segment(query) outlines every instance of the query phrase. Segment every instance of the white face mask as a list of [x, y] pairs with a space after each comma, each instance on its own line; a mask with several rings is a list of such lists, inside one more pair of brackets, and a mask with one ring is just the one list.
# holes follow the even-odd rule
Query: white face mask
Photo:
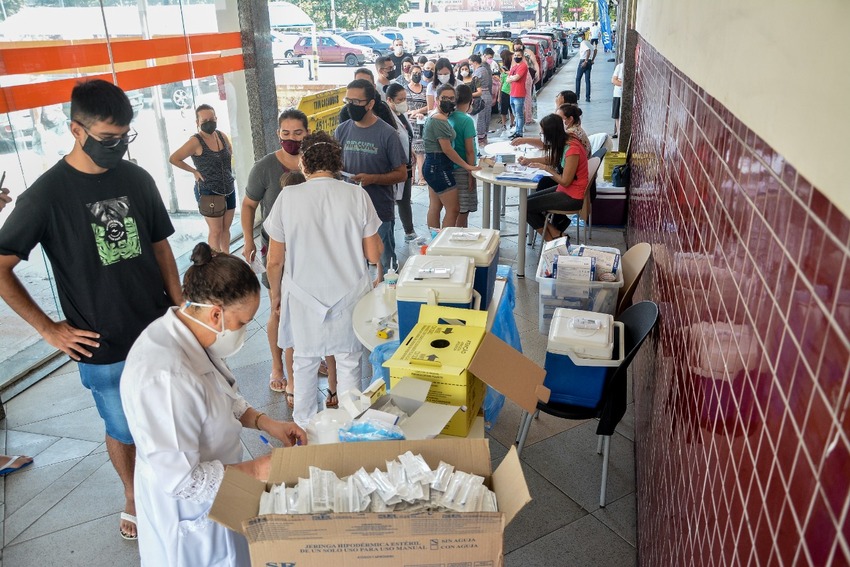
[[465, 77], [469, 76], [469, 71], [464, 69], [465, 70], [461, 70], [460, 75], [461, 73], [461, 76], [465, 78]]
[[439, 74], [438, 76], [437, 74], [438, 80], [441, 84], [445, 84], [449, 82], [450, 76], [449, 74]]
[[397, 56], [401, 56], [403, 53], [403, 47], [399, 46], [395, 46], [394, 49], [394, 54]]
[[406, 100], [401, 102], [395, 103], [394, 104], [395, 109], [398, 114], [405, 114], [408, 110], [408, 105]]
[[245, 342], [247, 327], [243, 326], [237, 330], [225, 329], [224, 312], [222, 309], [222, 326], [221, 330], [216, 329], [197, 319], [188, 314], [185, 310], [188, 306], [193, 305], [201, 307], [215, 307], [214, 305], [194, 302], [186, 302], [180, 310], [185, 316], [213, 332], [217, 335], [213, 343], [206, 349], [211, 356], [223, 359], [235, 354], [241, 349]]

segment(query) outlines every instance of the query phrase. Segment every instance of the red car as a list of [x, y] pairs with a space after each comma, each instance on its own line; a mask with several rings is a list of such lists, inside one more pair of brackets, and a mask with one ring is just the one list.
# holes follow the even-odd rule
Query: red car
[[558, 61], [555, 50], [553, 49], [552, 40], [551, 38], [544, 35], [529, 34], [523, 37], [524, 42], [529, 39], [539, 40], [545, 57], [547, 62], [548, 73], [543, 80], [549, 80], [556, 70]]
[[548, 78], [549, 69], [547, 60], [543, 51], [541, 40], [523, 37], [523, 42], [526, 48], [534, 52], [540, 72], [535, 79], [535, 83], [538, 89], [542, 87], [545, 78]]
[[[373, 60], [372, 49], [356, 46], [337, 34], [319, 33], [317, 37], [319, 59], [321, 63], [343, 63], [349, 66], [362, 66], [366, 60]], [[303, 66], [305, 58], [313, 54], [312, 35], [304, 35], [298, 39], [293, 49], [295, 57], [299, 58], [299, 64]]]

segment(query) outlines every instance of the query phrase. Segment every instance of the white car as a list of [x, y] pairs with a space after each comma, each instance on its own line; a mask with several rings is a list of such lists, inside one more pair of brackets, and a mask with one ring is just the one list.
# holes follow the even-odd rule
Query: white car
[[421, 41], [417, 41], [411, 30], [406, 28], [404, 29], [396, 27], [379, 27], [377, 33], [389, 38], [391, 41], [400, 38], [403, 40], [404, 49], [406, 53], [415, 54], [423, 51]]
[[271, 31], [272, 41], [272, 53], [275, 66], [287, 63], [294, 63], [296, 59], [294, 51], [294, 47], [301, 34], [294, 32], [280, 32], [273, 30]]
[[448, 49], [461, 46], [462, 44], [461, 36], [457, 32], [443, 28], [429, 28], [436, 31], [444, 37], [448, 39], [450, 43], [445, 47]]

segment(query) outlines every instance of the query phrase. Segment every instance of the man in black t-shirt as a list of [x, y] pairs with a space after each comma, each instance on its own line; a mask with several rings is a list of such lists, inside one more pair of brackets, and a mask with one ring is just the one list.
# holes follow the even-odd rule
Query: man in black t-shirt
[[[175, 232], [151, 175], [123, 158], [128, 144], [137, 137], [129, 125], [134, 112], [124, 91], [102, 79], [77, 83], [71, 94], [71, 132], [76, 142], [71, 152], [35, 181], [17, 200], [17, 205], [0, 231], [0, 297], [50, 344], [78, 361], [82, 384], [92, 391], [99, 414], [105, 422], [106, 444], [111, 461], [123, 483], [126, 501], [119, 531], [125, 539], [136, 539], [133, 481], [135, 449], [120, 400], [120, 376], [129, 349], [144, 328], [182, 298], [176, 264], [167, 237]], [[34, 301], [12, 270], [40, 243], [51, 264], [65, 321], [53, 321]]]

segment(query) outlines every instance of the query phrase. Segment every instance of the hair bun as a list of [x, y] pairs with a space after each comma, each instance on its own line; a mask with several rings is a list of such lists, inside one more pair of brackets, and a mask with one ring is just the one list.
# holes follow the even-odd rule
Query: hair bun
[[211, 248], [206, 242], [201, 242], [196, 245], [193, 250], [190, 258], [194, 266], [201, 266], [209, 263], [213, 257], [213, 253]]

